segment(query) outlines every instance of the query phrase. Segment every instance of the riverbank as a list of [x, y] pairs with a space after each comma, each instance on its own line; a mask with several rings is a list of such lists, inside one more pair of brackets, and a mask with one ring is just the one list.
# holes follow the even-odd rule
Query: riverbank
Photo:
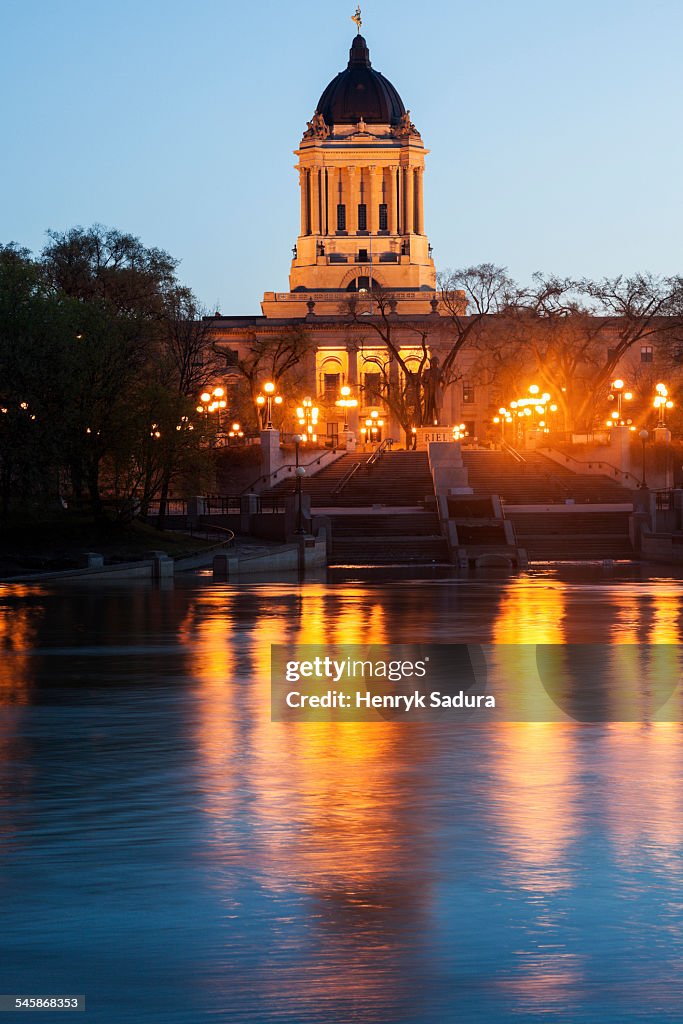
[[210, 548], [216, 544], [215, 538], [208, 540], [173, 531], [160, 531], [149, 525], [137, 521], [125, 524], [110, 520], [64, 514], [49, 520], [10, 523], [0, 530], [0, 577], [12, 577], [32, 573], [55, 572], [78, 568], [84, 565], [86, 552], [96, 552], [103, 556], [105, 564], [111, 565], [142, 560], [149, 551], [162, 551], [173, 559], [185, 558]]

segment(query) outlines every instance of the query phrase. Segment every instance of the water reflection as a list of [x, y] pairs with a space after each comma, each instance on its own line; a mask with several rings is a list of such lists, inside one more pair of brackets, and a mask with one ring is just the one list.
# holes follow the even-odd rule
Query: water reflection
[[[242, 1022], [325, 1024], [345, 1020], [382, 1024], [562, 1019], [577, 1022], [677, 1021], [682, 996], [683, 734], [678, 724], [626, 725], [528, 722], [456, 728], [440, 723], [274, 723], [270, 721], [270, 645], [474, 641], [509, 645], [501, 670], [532, 671], [526, 644], [612, 642], [604, 668], [609, 709], [631, 708], [643, 697], [637, 681], [678, 669], [679, 585], [674, 581], [537, 578], [530, 574], [502, 579], [377, 585], [176, 586], [171, 592], [145, 588], [0, 593], [0, 636], [6, 653], [0, 683], [0, 869], [3, 969], [25, 988], [35, 979], [35, 962], [50, 963], [52, 981], [89, 982], [99, 1021]], [[648, 642], [669, 646], [639, 652], [636, 672], [623, 644]], [[534, 708], [530, 686], [520, 697]]]

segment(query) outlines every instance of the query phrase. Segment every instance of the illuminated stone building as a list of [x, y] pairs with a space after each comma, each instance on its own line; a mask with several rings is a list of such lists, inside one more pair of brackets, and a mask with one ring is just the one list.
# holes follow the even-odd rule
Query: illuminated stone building
[[[304, 327], [315, 343], [305, 368], [308, 391], [330, 408], [341, 387], [348, 384], [360, 403], [349, 419], [350, 430], [357, 431], [358, 423], [375, 410], [386, 419], [385, 436], [402, 437], [400, 429], [379, 395], [381, 380], [400, 387], [399, 367], [363, 316], [373, 317], [372, 295], [382, 294], [390, 304], [394, 335], [400, 341], [401, 355], [409, 366], [420, 363], [419, 334], [428, 330], [430, 351], [438, 352], [439, 302], [435, 269], [424, 219], [425, 144], [396, 88], [372, 66], [368, 45], [360, 32], [352, 41], [347, 67], [325, 87], [295, 153], [299, 185], [299, 232], [291, 262], [288, 293], [265, 292], [260, 317], [215, 316], [212, 329], [219, 346], [238, 353], [254, 339], [276, 338], [294, 327]], [[489, 412], [484, 388], [478, 395], [472, 383], [463, 378], [446, 389], [441, 414], [442, 424], [465, 422], [472, 434], [483, 430]], [[330, 437], [340, 434], [344, 416], [330, 413], [324, 428]], [[349, 314], [349, 300], [355, 297], [360, 314], [353, 321]]]

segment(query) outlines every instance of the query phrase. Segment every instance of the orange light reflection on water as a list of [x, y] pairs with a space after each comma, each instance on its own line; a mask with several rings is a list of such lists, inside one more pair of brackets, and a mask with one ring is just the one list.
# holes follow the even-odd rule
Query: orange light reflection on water
[[[406, 766], [429, 760], [429, 747], [423, 747], [420, 730], [389, 722], [272, 723], [270, 695], [270, 645], [274, 643], [321, 644], [369, 644], [389, 641], [385, 610], [380, 600], [361, 603], [362, 593], [347, 589], [339, 593], [309, 585], [297, 603], [290, 589], [269, 588], [251, 621], [240, 623], [239, 593], [220, 589], [202, 595], [186, 618], [181, 634], [198, 688], [197, 742], [204, 763], [205, 783], [200, 797], [210, 829], [213, 862], [223, 867], [219, 893], [229, 913], [240, 913], [232, 897], [231, 872], [247, 868], [276, 900], [294, 889], [307, 894], [317, 906], [316, 916], [324, 934], [327, 969], [302, 977], [301, 985], [293, 985], [290, 976], [281, 979], [276, 961], [257, 983], [274, 1000], [283, 985], [289, 1008], [308, 1005], [312, 998], [346, 998], [340, 976], [354, 975], [353, 992], [348, 993], [349, 1004], [385, 1005], [402, 986], [389, 961], [397, 918], [409, 934], [421, 927], [416, 918], [426, 902], [418, 884], [409, 892], [399, 883], [410, 871], [410, 836], [420, 832], [419, 792], [405, 790]], [[246, 799], [253, 828], [247, 864], [235, 830], [235, 814]], [[230, 740], [239, 741], [242, 759], [249, 766], [247, 779], [240, 775], [241, 792], [236, 794], [235, 750]], [[225, 653], [230, 644], [239, 648], [239, 681], [232, 672], [236, 656]]]
[[35, 646], [38, 626], [42, 617], [42, 609], [40, 604], [22, 603], [20, 599], [40, 594], [40, 589], [34, 586], [17, 584], [15, 585], [0, 585], [0, 671], [0, 704], [28, 704], [30, 699], [32, 674], [32, 662], [31, 649]]

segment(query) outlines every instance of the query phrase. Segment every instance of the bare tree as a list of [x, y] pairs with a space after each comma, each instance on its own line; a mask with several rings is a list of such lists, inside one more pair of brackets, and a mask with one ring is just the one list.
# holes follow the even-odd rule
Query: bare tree
[[[192, 430], [192, 416], [199, 393], [219, 376], [225, 363], [212, 344], [210, 321], [204, 317], [193, 294], [188, 288], [178, 287], [169, 292], [164, 307], [163, 328], [159, 347], [158, 380], [164, 389], [164, 400], [155, 422], [161, 424], [158, 467], [148, 462], [143, 493], [143, 503], [147, 503], [154, 493], [159, 493], [158, 529], [164, 528], [169, 490], [174, 475], [181, 469], [189, 454], [197, 453], [197, 437]], [[151, 429], [149, 434], [153, 441], [157, 432]]]
[[294, 325], [275, 337], [271, 336], [261, 337], [254, 333], [248, 341], [244, 353], [236, 362], [234, 367], [243, 377], [248, 387], [250, 411], [254, 409], [257, 396], [263, 382], [270, 380], [278, 387], [286, 378], [291, 384], [293, 374], [297, 373], [303, 377], [305, 359], [314, 351], [315, 345], [310, 333], [304, 326]]
[[481, 351], [488, 345], [510, 308], [518, 303], [519, 288], [504, 269], [489, 263], [458, 270], [448, 270], [438, 276], [441, 309], [446, 318], [445, 342], [447, 346], [442, 368], [446, 379], [450, 376], [462, 352], [469, 347]]
[[[422, 381], [430, 356], [430, 336], [435, 332], [436, 324], [425, 317], [409, 320], [399, 317], [396, 312], [396, 301], [391, 291], [376, 285], [367, 296], [352, 292], [340, 308], [340, 312], [347, 317], [349, 322], [366, 328], [376, 336], [387, 350], [387, 359], [377, 363], [381, 383], [380, 396], [401, 425], [408, 439], [411, 433], [411, 426], [422, 425], [424, 418]], [[406, 346], [406, 332], [412, 340], [412, 352], [409, 360], [404, 353]]]
[[670, 343], [679, 343], [682, 335], [683, 313], [683, 280], [679, 277], [663, 277], [650, 274], [637, 274], [630, 277], [619, 276], [615, 278], [598, 281], [583, 280], [579, 286], [581, 293], [586, 297], [588, 314], [599, 327], [598, 336], [602, 342], [602, 358], [592, 381], [591, 392], [586, 395], [580, 410], [586, 420], [591, 401], [597, 392], [606, 390], [620, 361], [637, 345], [649, 339], [665, 347]]

